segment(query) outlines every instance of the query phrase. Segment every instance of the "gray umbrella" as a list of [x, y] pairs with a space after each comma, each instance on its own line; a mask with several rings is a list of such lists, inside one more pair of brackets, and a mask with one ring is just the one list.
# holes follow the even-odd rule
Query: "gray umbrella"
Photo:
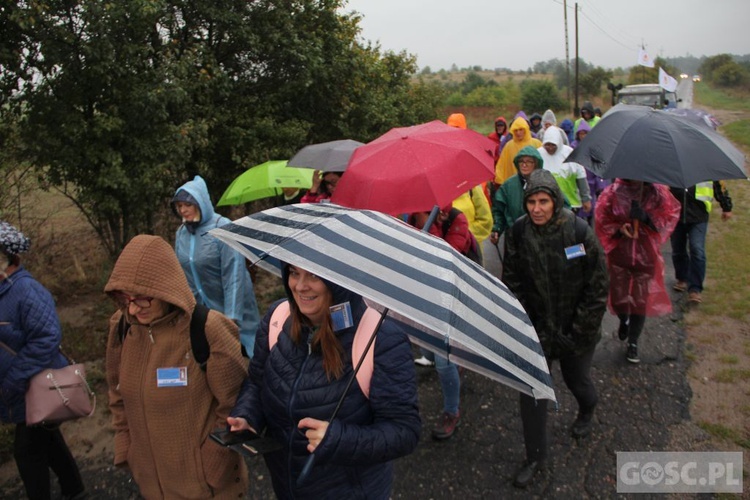
[[687, 188], [703, 181], [747, 178], [744, 168], [744, 155], [727, 139], [708, 127], [695, 124], [675, 114], [642, 106], [633, 106], [621, 104], [611, 109], [568, 157], [565, 161], [579, 163], [597, 175], [606, 179], [623, 178], [663, 184], [675, 187]]
[[342, 172], [346, 170], [349, 160], [355, 150], [364, 143], [348, 139], [327, 142], [309, 145], [302, 148], [289, 160], [288, 167], [300, 167], [317, 169], [323, 172]]

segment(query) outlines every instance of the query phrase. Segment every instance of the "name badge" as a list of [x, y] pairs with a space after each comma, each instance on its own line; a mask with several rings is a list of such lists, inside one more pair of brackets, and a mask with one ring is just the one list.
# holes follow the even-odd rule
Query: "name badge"
[[157, 368], [157, 387], [182, 387], [188, 385], [187, 376], [187, 367], [172, 367], [168, 368]]
[[332, 322], [333, 330], [336, 331], [342, 330], [353, 326], [353, 321], [350, 303], [347, 302], [339, 304], [330, 307], [330, 311]]
[[581, 257], [586, 255], [584, 244], [578, 244], [565, 248], [566, 259], [570, 260]]

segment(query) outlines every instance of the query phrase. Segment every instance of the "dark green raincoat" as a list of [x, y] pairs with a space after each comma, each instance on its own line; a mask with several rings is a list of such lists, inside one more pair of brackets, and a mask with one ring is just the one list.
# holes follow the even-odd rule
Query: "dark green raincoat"
[[[593, 231], [586, 225], [582, 241], [576, 241], [576, 216], [564, 206], [563, 196], [551, 172], [536, 169], [530, 174], [523, 201], [531, 195], [543, 191], [551, 195], [555, 204], [554, 214], [546, 224], [537, 227], [526, 214], [520, 218], [510, 230], [506, 231], [505, 254], [502, 279], [523, 305], [535, 328], [545, 354], [549, 360], [572, 355], [579, 355], [593, 349], [601, 337], [601, 323], [606, 307], [609, 283], [604, 252]], [[568, 259], [565, 249], [573, 246], [583, 242], [585, 255]]]

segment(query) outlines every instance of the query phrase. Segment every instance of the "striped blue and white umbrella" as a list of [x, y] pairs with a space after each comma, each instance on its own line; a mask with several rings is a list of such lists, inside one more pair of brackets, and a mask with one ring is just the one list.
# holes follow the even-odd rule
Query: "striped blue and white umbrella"
[[387, 308], [390, 316], [407, 324], [407, 331], [414, 342], [460, 365], [499, 381], [536, 398], [555, 399], [548, 367], [535, 331], [522, 306], [500, 280], [457, 252], [445, 241], [418, 230], [393, 217], [374, 211], [352, 209], [329, 203], [289, 205], [265, 210], [212, 230], [211, 234], [238, 250], [254, 264], [267, 256], [296, 265], [359, 294], [380, 309]]

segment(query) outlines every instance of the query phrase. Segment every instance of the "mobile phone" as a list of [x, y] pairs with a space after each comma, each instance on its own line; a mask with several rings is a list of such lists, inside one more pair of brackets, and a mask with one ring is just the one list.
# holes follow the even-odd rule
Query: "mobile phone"
[[222, 446], [229, 446], [238, 445], [251, 440], [258, 439], [259, 437], [257, 433], [247, 430], [237, 431], [221, 430], [217, 430], [209, 434], [211, 438]]

